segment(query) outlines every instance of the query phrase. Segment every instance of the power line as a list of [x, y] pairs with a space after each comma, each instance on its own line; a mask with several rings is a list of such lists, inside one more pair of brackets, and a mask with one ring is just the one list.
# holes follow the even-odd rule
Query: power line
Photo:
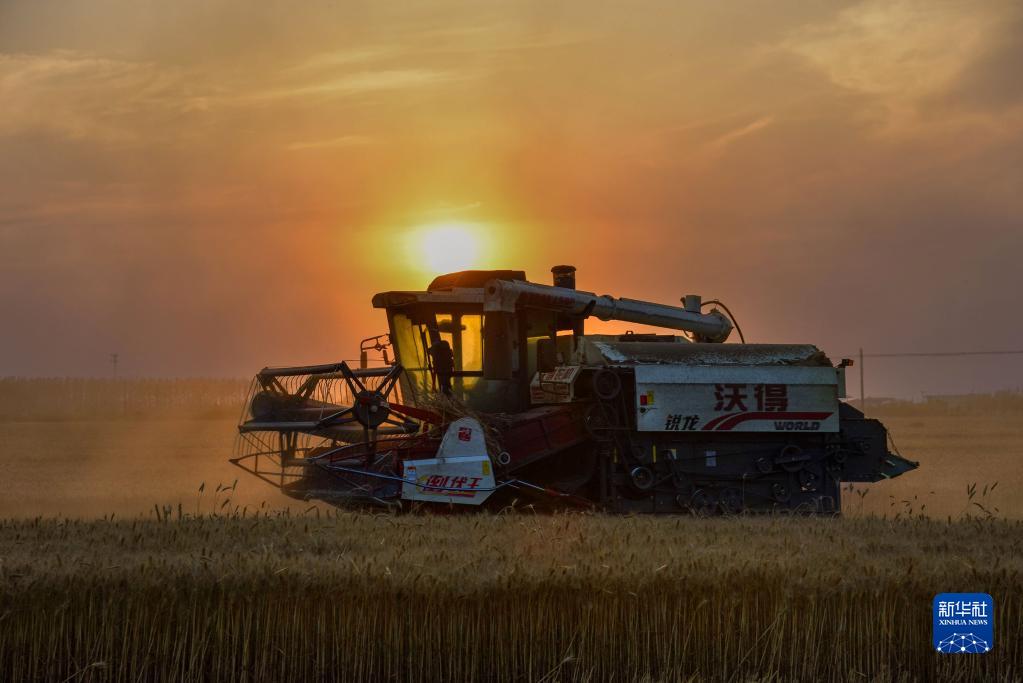
[[1023, 350], [997, 350], [993, 351], [960, 351], [938, 352], [904, 352], [882, 353], [861, 353], [862, 357], [867, 358], [898, 357], [943, 357], [966, 356], [1010, 355], [1023, 355]]
[[[896, 358], [919, 357], [967, 357], [990, 356], [1023, 355], [1023, 350], [960, 351], [932, 352], [900, 352], [878, 353], [865, 353], [861, 347], [857, 354], [859, 361], [860, 409], [865, 412], [866, 407], [865, 386], [865, 358]], [[854, 355], [850, 353], [847, 357]]]

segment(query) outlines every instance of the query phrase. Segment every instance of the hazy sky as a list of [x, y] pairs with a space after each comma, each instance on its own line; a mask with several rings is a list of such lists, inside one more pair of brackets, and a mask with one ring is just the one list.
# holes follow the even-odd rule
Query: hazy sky
[[[115, 350], [128, 374], [243, 376], [267, 364], [352, 358], [359, 338], [384, 331], [383, 315], [369, 306], [374, 291], [424, 287], [431, 275], [410, 259], [409, 235], [424, 225], [459, 222], [483, 231], [480, 267], [520, 267], [547, 283], [551, 264], [578, 265], [581, 289], [672, 302], [689, 291], [726, 300], [753, 341], [816, 343], [831, 352], [1023, 348], [1020, 301], [1023, 236], [1023, 6], [1019, 1], [709, 2], [333, 2], [0, 0], [0, 375], [105, 375]], [[951, 392], [1023, 386], [1023, 356], [988, 360], [876, 361], [868, 375], [869, 393]]]

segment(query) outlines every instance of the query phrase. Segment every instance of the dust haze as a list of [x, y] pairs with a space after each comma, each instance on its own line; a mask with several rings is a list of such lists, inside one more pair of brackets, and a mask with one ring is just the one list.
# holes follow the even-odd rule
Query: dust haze
[[[56, 517], [89, 519], [113, 515], [123, 519], [164, 515], [219, 515], [289, 510], [294, 515], [326, 511], [323, 502], [306, 502], [285, 497], [273, 486], [230, 464], [228, 459], [234, 453], [238, 418], [247, 382], [178, 381], [165, 383], [52, 380], [0, 380], [0, 441], [4, 454], [4, 494], [0, 499], [0, 518]], [[867, 407], [870, 414], [884, 420], [900, 453], [921, 463], [913, 473], [874, 485], [856, 485], [843, 491], [843, 512], [848, 516], [960, 518], [970, 517], [1023, 519], [1023, 470], [1018, 466], [1023, 452], [1023, 401], [1017, 393], [974, 398], [958, 403], [935, 401], [924, 404], [908, 402], [876, 403]], [[55, 395], [77, 396], [55, 411]]]

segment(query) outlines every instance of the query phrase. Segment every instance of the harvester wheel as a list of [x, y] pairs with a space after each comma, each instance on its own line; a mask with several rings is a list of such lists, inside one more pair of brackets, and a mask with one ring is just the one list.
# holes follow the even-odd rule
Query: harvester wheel
[[632, 469], [629, 474], [633, 485], [637, 490], [645, 492], [651, 489], [655, 482], [654, 474], [649, 468], [640, 466]]
[[690, 498], [688, 506], [693, 513], [699, 516], [711, 516], [717, 511], [717, 500], [713, 493], [705, 489], [697, 489]]
[[803, 449], [798, 446], [790, 444], [784, 447], [775, 459], [775, 463], [781, 468], [788, 472], [793, 473], [797, 472], [802, 469], [807, 462], [811, 459], [810, 455], [804, 453]]
[[744, 509], [744, 497], [742, 491], [737, 488], [731, 487], [723, 490], [720, 496], [720, 506], [723, 513], [731, 515], [736, 515], [741, 513]]
[[622, 387], [621, 380], [617, 372], [605, 368], [597, 370], [594, 374], [592, 380], [593, 393], [599, 398], [606, 401], [612, 401], [620, 395]]
[[777, 482], [771, 485], [771, 497], [777, 502], [782, 503], [786, 503], [792, 498], [788, 488], [784, 483]]
[[804, 469], [799, 472], [798, 477], [801, 490], [808, 492], [813, 492], [818, 489], [820, 477], [817, 473], [810, 469]]

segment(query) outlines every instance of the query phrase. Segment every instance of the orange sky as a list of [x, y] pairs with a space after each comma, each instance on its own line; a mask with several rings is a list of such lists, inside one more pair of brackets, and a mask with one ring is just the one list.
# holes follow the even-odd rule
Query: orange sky
[[[733, 308], [751, 341], [815, 342], [831, 352], [1023, 348], [1023, 318], [1017, 313], [1023, 251], [1023, 10], [1018, 2], [914, 1], [723, 3], [463, 2], [384, 3], [180, 2], [8, 0], [0, 9], [0, 375], [105, 375], [114, 350], [128, 374], [243, 376], [266, 364], [351, 358], [359, 338], [383, 331], [383, 317], [368, 304], [375, 290], [424, 287], [429, 276], [409, 263], [408, 234], [424, 224], [463, 222], [484, 231], [482, 266], [522, 268], [543, 283], [556, 262], [578, 265], [581, 289], [675, 303], [687, 291], [722, 298]], [[937, 361], [878, 364], [871, 381], [878, 394], [1023, 386], [1023, 362], [1018, 357], [966, 363]]]

